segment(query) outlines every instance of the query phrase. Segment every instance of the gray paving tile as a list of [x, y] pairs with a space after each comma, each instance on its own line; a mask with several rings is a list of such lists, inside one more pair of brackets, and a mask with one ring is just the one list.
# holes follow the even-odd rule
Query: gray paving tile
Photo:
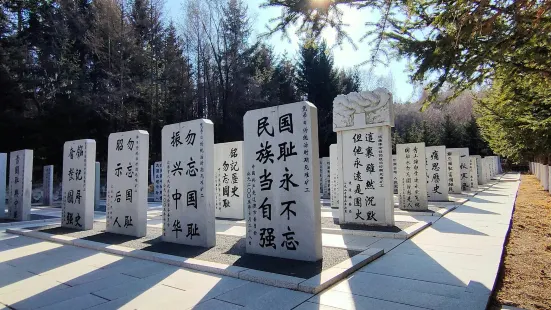
[[56, 310], [63, 309], [80, 310], [85, 309], [101, 304], [108, 302], [108, 301], [102, 298], [89, 294], [84, 295], [80, 296], [70, 299], [48, 306], [40, 308], [40, 310]]
[[399, 289], [394, 286], [387, 286], [379, 285], [364, 287], [353, 287], [345, 288], [346, 285], [350, 284], [350, 282], [346, 283], [341, 283], [330, 290], [336, 290], [334, 291], [353, 293], [357, 295], [404, 304], [432, 309], [444, 309], [443, 306], [449, 302], [449, 299], [457, 299], [459, 298], [446, 297], [438, 295], [416, 291], [411, 290]]
[[5, 244], [7, 245], [20, 247], [23, 246], [30, 245], [43, 242], [43, 240], [21, 236], [17, 236], [17, 238], [11, 238], [5, 239], [0, 241], [0, 244]]
[[139, 264], [127, 266], [127, 267], [118, 271], [124, 274], [138, 278], [145, 278], [156, 274], [163, 273], [171, 273], [175, 272], [181, 268], [173, 266], [154, 262], [149, 262], [147, 263]]
[[305, 302], [301, 304], [293, 309], [294, 310], [339, 310], [344, 308], [330, 307], [332, 306], [321, 305], [317, 303], [309, 302]]
[[213, 298], [220, 295], [244, 285], [250, 282], [235, 278], [211, 274], [192, 271], [184, 269], [181, 269], [162, 280], [160, 283], [164, 285], [191, 292], [194, 292], [195, 294], [204, 296], [204, 298]]
[[30, 296], [22, 300], [13, 295], [14, 294], [6, 296], [4, 300], [15, 308], [19, 310], [33, 309], [51, 305], [55, 303], [59, 303], [69, 299], [77, 297], [110, 287], [122, 284], [128, 285], [137, 280], [134, 278], [129, 276], [118, 274], [105, 278], [89, 282], [84, 284], [53, 291], [49, 290]]
[[466, 291], [466, 287], [449, 285], [391, 276], [376, 274], [365, 272], [356, 272], [347, 279], [342, 281], [330, 289], [346, 292], [352, 292], [356, 294], [368, 296], [373, 293], [375, 298], [379, 298], [376, 293], [384, 294], [384, 292], [380, 292], [378, 288], [401, 290], [431, 294], [443, 297], [457, 298]]
[[12, 234], [3, 232], [0, 232], [0, 240], [4, 240], [8, 239], [17, 238], [17, 235]]
[[311, 298], [309, 301], [315, 303], [348, 310], [365, 309], [374, 309], [397, 310], [425, 309], [408, 305], [386, 301], [362, 296], [330, 290], [322, 293]]
[[89, 282], [97, 280], [111, 276], [113, 273], [108, 270], [91, 267], [85, 269], [84, 266], [76, 266], [76, 268], [82, 268], [84, 272], [80, 273], [75, 273], [71, 270], [61, 270], [59, 271], [55, 270], [55, 272], [51, 274], [47, 272], [41, 275], [54, 278], [58, 281], [66, 284], [72, 286], [80, 285]]
[[160, 273], [153, 275], [143, 279], [138, 279], [129, 283], [114, 286], [96, 291], [93, 294], [98, 296], [112, 301], [129, 295], [132, 296], [136, 296], [141, 294], [148, 290], [157, 285], [165, 278], [169, 276], [173, 272], [160, 272]]
[[156, 285], [138, 294], [130, 294], [103, 304], [90, 308], [95, 310], [102, 309], [184, 309], [188, 309], [202, 302], [205, 302], [209, 299], [195, 292], [185, 291], [163, 285]]
[[245, 307], [248, 309], [291, 309], [296, 306], [312, 297], [314, 295], [301, 292], [284, 289], [256, 283], [249, 283], [242, 286], [217, 297], [217, 299], [240, 305]]
[[1, 271], [0, 282], [0, 303], [3, 297], [14, 292], [15, 291], [25, 289], [29, 290], [29, 285], [34, 285], [37, 286], [31, 289], [36, 290], [39, 288], [49, 289], [58, 286], [62, 287], [66, 287], [66, 286], [55, 281], [50, 279], [45, 279], [34, 274], [28, 272], [16, 267], [3, 267]]
[[196, 310], [236, 310], [243, 309], [243, 307], [241, 306], [222, 301], [215, 299], [211, 299], [207, 301], [200, 303], [197, 305], [191, 308], [191, 309]]
[[33, 276], [16, 281], [4, 286], [0, 287], [0, 302], [12, 306], [12, 304], [44, 292], [50, 292], [63, 289], [69, 287], [66, 285], [50, 279], [39, 276]]
[[44, 273], [48, 271], [73, 262], [71, 258], [66, 258], [62, 257], [53, 259], [53, 258], [47, 255], [44, 252], [36, 254], [22, 257], [6, 262], [11, 265], [19, 268], [26, 271], [36, 274]]

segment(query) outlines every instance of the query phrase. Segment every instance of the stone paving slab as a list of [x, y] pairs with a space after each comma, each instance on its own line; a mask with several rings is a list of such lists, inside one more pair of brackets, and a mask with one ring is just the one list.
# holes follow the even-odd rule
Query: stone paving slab
[[236, 310], [243, 309], [243, 307], [238, 305], [222, 301], [215, 299], [210, 299], [210, 300], [200, 303], [192, 308], [195, 310]]
[[301, 292], [293, 291], [281, 288], [274, 288], [271, 286], [255, 283], [249, 283], [216, 297], [216, 299], [235, 304], [251, 309], [291, 309], [312, 297], [314, 295]]
[[409, 305], [382, 300], [349, 293], [341, 292], [334, 290], [328, 290], [311, 298], [309, 301], [314, 303], [346, 310], [367, 309], [376, 309], [399, 310], [426, 309], [426, 308], [417, 307]]
[[48, 306], [40, 308], [40, 310], [56, 310], [63, 309], [80, 310], [85, 309], [108, 302], [108, 301], [104, 299], [91, 294], [86, 294]]
[[296, 309], [316, 309], [324, 307], [334, 307], [340, 309], [356, 309], [360, 308], [391, 309], [422, 307], [432, 309], [485, 309], [496, 280], [504, 244], [508, 231], [519, 181], [494, 183], [480, 191], [467, 202], [435, 221], [432, 226], [422, 231], [412, 238], [395, 244], [389, 244], [388, 240], [377, 241], [371, 246], [381, 246], [385, 241], [387, 254], [298, 307]]
[[[50, 290], [35, 294], [30, 293], [24, 290], [19, 294], [16, 295], [12, 294], [3, 298], [4, 302], [17, 309], [28, 310], [53, 305], [67, 300], [94, 292], [103, 289], [125, 283], [129, 284], [136, 280], [130, 276], [115, 274], [109, 277], [89, 282], [84, 284], [52, 291]], [[72, 309], [70, 306], [68, 309]]]
[[200, 295], [207, 299], [212, 298], [249, 283], [250, 282], [235, 278], [209, 274], [181, 269], [179, 269], [158, 283], [160, 284]]
[[133, 294], [129, 294], [113, 300], [98, 305], [89, 309], [97, 310], [102, 309], [110, 310], [115, 309], [188, 309], [203, 301], [208, 301], [202, 296], [198, 295], [194, 292], [190, 292], [181, 290], [163, 285], [155, 285], [141, 292], [137, 295]]

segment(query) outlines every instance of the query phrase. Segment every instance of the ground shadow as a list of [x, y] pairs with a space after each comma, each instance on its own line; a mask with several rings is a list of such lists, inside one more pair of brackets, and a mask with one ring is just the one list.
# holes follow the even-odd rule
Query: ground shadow
[[[169, 277], [181, 268], [173, 266], [127, 257], [122, 257], [118, 260], [101, 263], [101, 259], [97, 260], [90, 258], [100, 252], [66, 245], [33, 253], [18, 253], [18, 257], [0, 263], [0, 303], [15, 309], [26, 309], [50, 306], [51, 309], [72, 308], [82, 299], [92, 303], [88, 307], [100, 305], [108, 309], [117, 309], [155, 287], [163, 286], [161, 282]], [[202, 291], [193, 292], [193, 304], [200, 303], [211, 299], [232, 289], [227, 282], [240, 280], [214, 275], [207, 276], [218, 278], [218, 282]], [[35, 242], [22, 242], [23, 239], [27, 241], [35, 239], [19, 236], [19, 244], [33, 245], [45, 241], [39, 240]], [[80, 268], [67, 268], [71, 264], [88, 259]], [[168, 290], [180, 290], [183, 295], [186, 290], [171, 286], [164, 286]], [[35, 288], [37, 277], [42, 277], [41, 285]], [[44, 283], [50, 283], [51, 287], [41, 290]], [[83, 272], [84, 265], [89, 266], [84, 269], [90, 272]], [[151, 293], [150, 299], [156, 298]], [[17, 250], [16, 246], [9, 250]], [[108, 257], [118, 257], [113, 254]], [[76, 274], [73, 278], [70, 273]]]
[[442, 217], [431, 226], [431, 228], [443, 233], [457, 234], [472, 235], [484, 236], [488, 236], [488, 235], [477, 230], [470, 228], [448, 218]]
[[339, 222], [339, 218], [335, 217], [335, 218], [321, 218], [321, 224], [323, 228], [334, 228], [348, 230], [376, 231], [385, 232], [397, 233], [410, 226], [415, 223], [409, 222], [396, 222], [402, 225], [388, 226], [369, 226], [358, 224], [349, 224], [351, 223], [341, 224]]

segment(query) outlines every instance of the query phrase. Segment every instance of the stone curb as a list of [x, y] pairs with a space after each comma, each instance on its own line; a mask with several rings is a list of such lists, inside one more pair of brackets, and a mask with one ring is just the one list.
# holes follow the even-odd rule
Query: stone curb
[[277, 287], [286, 288], [309, 293], [316, 293], [341, 280], [362, 267], [373, 261], [384, 254], [384, 250], [372, 248], [364, 251], [332, 267], [313, 277], [306, 279], [223, 264], [165, 254], [134, 249], [116, 245], [112, 245], [65, 236], [54, 235], [21, 228], [19, 229], [6, 229], [7, 233], [40, 239], [47, 241], [80, 247], [118, 255], [163, 263], [189, 269], [232, 277]]
[[55, 222], [59, 222], [60, 220], [60, 218], [50, 218], [48, 219], [35, 220], [25, 221], [17, 221], [13, 222], [5, 223], [0, 224], [0, 229], [6, 228], [7, 227], [16, 226], [33, 224], [38, 223]]
[[316, 294], [343, 279], [378, 258], [384, 254], [384, 249], [370, 248], [357, 255], [346, 260], [340, 263], [335, 266], [323, 271], [318, 275], [304, 281], [298, 285], [298, 290], [312, 294]]
[[408, 239], [433, 223], [432, 221], [424, 222], [426, 221], [421, 221], [409, 227], [402, 231], [397, 233], [389, 232], [370, 231], [360, 230], [351, 230], [332, 228], [322, 228], [322, 233], [341, 235], [350, 235], [359, 236], [380, 238], [397, 239]]
[[399, 233], [396, 233], [394, 238], [397, 239], [408, 239], [412, 237], [416, 234], [418, 233], [429, 226], [434, 222], [420, 222], [411, 226], [406, 228], [406, 229]]

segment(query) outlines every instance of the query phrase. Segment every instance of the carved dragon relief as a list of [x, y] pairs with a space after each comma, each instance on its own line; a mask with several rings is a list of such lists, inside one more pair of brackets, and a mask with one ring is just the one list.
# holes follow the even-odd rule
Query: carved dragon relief
[[334, 99], [333, 106], [333, 127], [335, 131], [364, 124], [354, 124], [354, 115], [357, 114], [365, 115], [365, 125], [385, 125], [394, 126], [394, 115], [392, 105], [392, 95], [386, 88], [378, 88], [372, 91], [354, 92], [347, 95], [339, 95]]

